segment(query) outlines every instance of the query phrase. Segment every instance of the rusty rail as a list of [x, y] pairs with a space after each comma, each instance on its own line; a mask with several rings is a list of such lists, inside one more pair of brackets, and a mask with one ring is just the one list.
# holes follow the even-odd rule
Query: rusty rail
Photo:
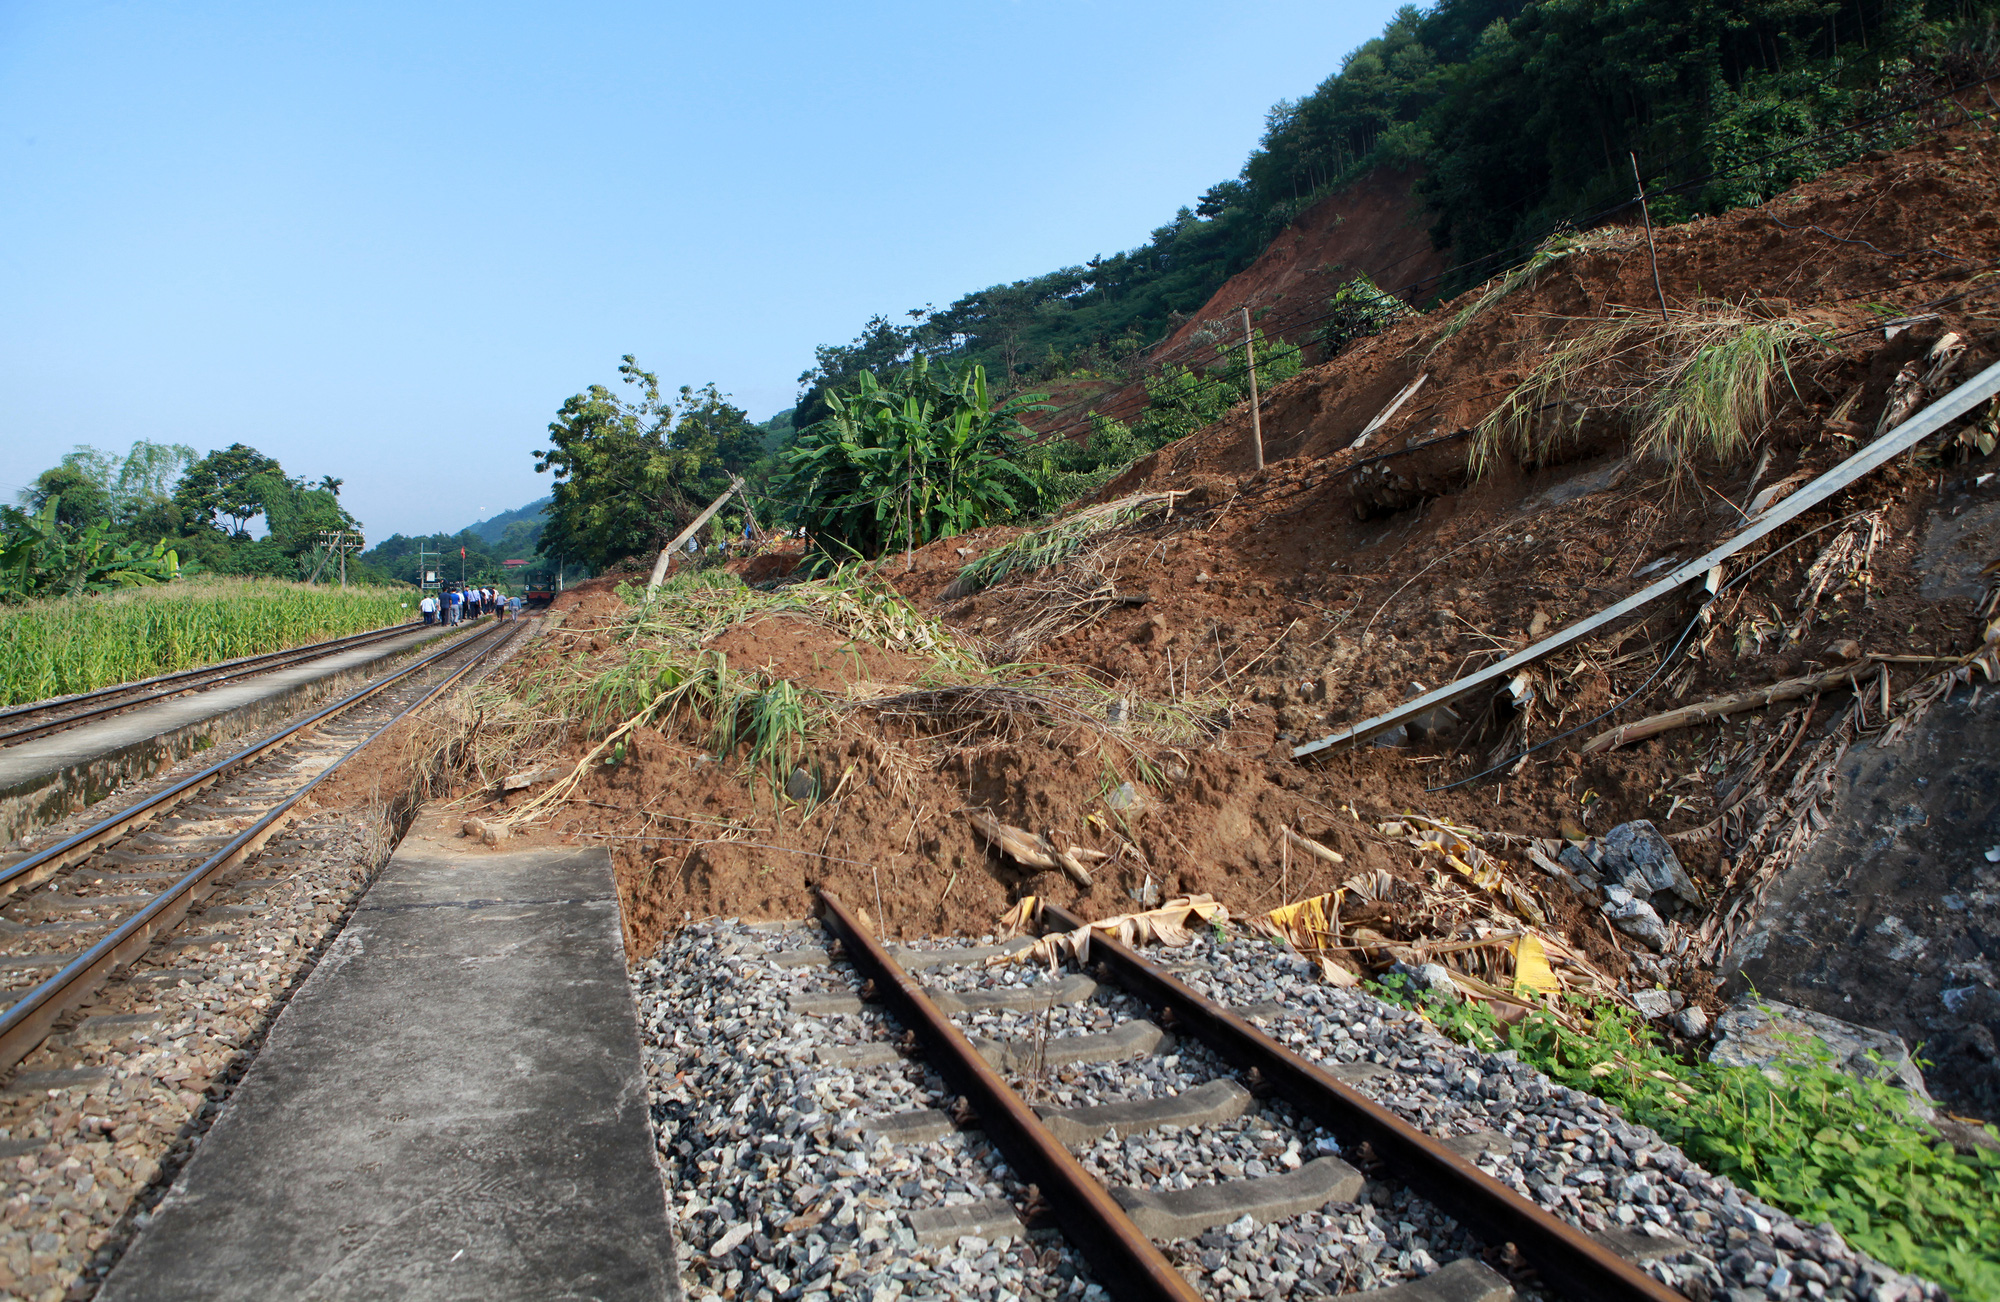
[[[1549, 1285], [1576, 1301], [1685, 1302], [1683, 1296], [1480, 1170], [1475, 1165], [1233, 1014], [1150, 964], [1124, 944], [1092, 930], [1088, 957], [1133, 995], [1171, 1011], [1175, 1031], [1191, 1033], [1238, 1067], [1256, 1071], [1272, 1090], [1354, 1147], [1365, 1141], [1396, 1177], [1493, 1244], [1512, 1242]], [[1053, 904], [1042, 903], [1039, 918], [1068, 931], [1085, 926], [1083, 920]]]
[[969, 1102], [986, 1134], [1052, 1209], [1066, 1238], [1082, 1253], [1098, 1280], [1113, 1296], [1133, 1302], [1198, 1302], [1201, 1296], [1132, 1221], [1113, 1198], [1044, 1127], [1032, 1111], [869, 932], [830, 891], [820, 890], [825, 920], [845, 948], [845, 955], [923, 1048], [931, 1065]]
[[[147, 951], [158, 937], [178, 924], [191, 904], [206, 896], [213, 879], [253, 854], [312, 789], [395, 724], [433, 700], [512, 637], [492, 638], [497, 628], [481, 636], [488, 643], [453, 672], [271, 808], [246, 829], [50, 977], [0, 1013], [0, 1071], [8, 1071], [42, 1043], [60, 1017], [90, 997], [107, 978]], [[200, 774], [210, 781], [226, 767], [233, 767], [414, 673], [442, 656], [475, 644], [461, 642], [414, 663], [324, 709], [245, 753]], [[92, 831], [118, 824], [124, 815], [115, 815]], [[171, 790], [186, 793], [194, 779]]]

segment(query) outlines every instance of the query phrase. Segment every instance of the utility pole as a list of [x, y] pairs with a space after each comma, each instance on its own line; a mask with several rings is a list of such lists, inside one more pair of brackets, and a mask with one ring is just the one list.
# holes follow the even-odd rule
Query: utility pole
[[419, 581], [420, 590], [427, 591], [440, 587], [440, 577], [442, 556], [442, 552], [426, 550], [421, 543], [417, 552]]
[[1261, 472], [1265, 467], [1261, 428], [1260, 401], [1254, 354], [1254, 347], [1250, 317], [1247, 304], [1241, 309], [1244, 334], [1244, 344], [1249, 378], [1253, 449], [1255, 470]]
[[363, 536], [359, 531], [348, 529], [320, 530], [318, 535], [322, 546], [339, 555], [340, 587], [346, 587], [346, 557], [349, 551], [359, 552], [363, 544]]

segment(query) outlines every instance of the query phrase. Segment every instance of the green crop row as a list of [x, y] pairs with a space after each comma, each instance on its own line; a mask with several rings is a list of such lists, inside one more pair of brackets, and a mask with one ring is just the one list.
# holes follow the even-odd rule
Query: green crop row
[[325, 588], [272, 580], [207, 579], [102, 596], [82, 596], [0, 608], [0, 704], [14, 704], [76, 693], [218, 661], [263, 653], [405, 621], [413, 615], [413, 597], [407, 590], [380, 588]]

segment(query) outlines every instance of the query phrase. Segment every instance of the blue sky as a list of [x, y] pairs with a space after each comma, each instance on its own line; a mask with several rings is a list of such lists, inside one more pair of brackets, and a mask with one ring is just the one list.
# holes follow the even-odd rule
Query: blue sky
[[1306, 93], [1384, 24], [1394, 5], [1267, 2], [1256, 6], [1100, 0], [848, 4], [36, 3], [0, 3], [0, 493], [11, 494], [76, 443], [121, 451], [138, 437], [210, 449], [243, 440], [310, 478], [333, 473], [371, 538], [460, 527], [545, 493], [530, 456], [561, 399], [592, 382], [610, 383], [628, 351], [673, 385], [714, 380], [759, 420], [789, 405], [815, 344], [847, 341], [873, 312], [893, 313], [1131, 246], [1242, 164], [1273, 101]]

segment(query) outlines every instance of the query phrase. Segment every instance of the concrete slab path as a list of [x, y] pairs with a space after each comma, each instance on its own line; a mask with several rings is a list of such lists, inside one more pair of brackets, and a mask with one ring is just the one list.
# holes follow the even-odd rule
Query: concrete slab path
[[325, 958], [276, 1021], [259, 1056], [180, 1179], [98, 1294], [100, 1302], [260, 1299], [680, 1299], [672, 1235], [648, 1114], [637, 1018], [627, 983], [612, 867], [603, 848], [490, 852], [454, 835], [448, 819], [426, 815], [413, 828]]
[[358, 685], [394, 661], [451, 631], [414, 623], [406, 634], [230, 684], [150, 704], [0, 750], [0, 842], [15, 839], [84, 808], [130, 782], [140, 781], [200, 750], [217, 747]]

